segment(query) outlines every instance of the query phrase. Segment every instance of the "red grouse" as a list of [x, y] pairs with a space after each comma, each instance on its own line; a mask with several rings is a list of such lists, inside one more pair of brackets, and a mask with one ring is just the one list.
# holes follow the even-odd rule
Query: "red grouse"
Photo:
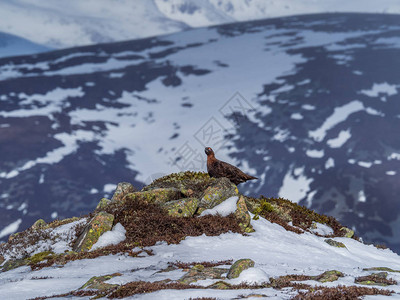
[[205, 152], [207, 156], [207, 170], [209, 175], [216, 178], [221, 177], [225, 177], [229, 179], [233, 183], [236, 185], [243, 182], [254, 179], [258, 179], [258, 178], [246, 174], [236, 167], [228, 163], [219, 160], [215, 158], [214, 151], [210, 147], [206, 147]]

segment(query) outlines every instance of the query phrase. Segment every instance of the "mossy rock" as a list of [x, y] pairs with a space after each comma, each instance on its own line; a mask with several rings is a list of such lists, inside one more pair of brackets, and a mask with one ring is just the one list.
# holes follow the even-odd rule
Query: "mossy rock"
[[394, 270], [390, 268], [386, 267], [372, 267], [370, 268], [364, 268], [363, 271], [379, 271], [392, 272], [396, 272], [400, 273], [400, 270]]
[[26, 259], [27, 263], [30, 264], [36, 264], [43, 261], [53, 257], [54, 256], [54, 252], [50, 251], [44, 251], [39, 253], [38, 253]]
[[338, 280], [339, 277], [343, 277], [345, 275], [341, 272], [336, 270], [329, 270], [331, 271], [327, 271], [317, 276], [313, 276], [312, 279], [315, 280], [316, 280], [322, 283], [328, 282], [332, 282]]
[[207, 287], [207, 288], [223, 290], [231, 289], [231, 285], [230, 284], [223, 281], [218, 281], [211, 285]]
[[169, 201], [178, 200], [182, 198], [182, 193], [178, 189], [174, 188], [158, 188], [153, 190], [131, 193], [126, 195], [122, 201], [122, 203], [126, 203], [130, 201], [134, 201], [137, 200], [161, 205]]
[[99, 202], [97, 206], [96, 205], [96, 210], [99, 211], [104, 210], [111, 202], [112, 201], [106, 198], [102, 198]]
[[341, 248], [346, 248], [346, 246], [341, 242], [336, 241], [332, 239], [325, 239], [324, 241], [329, 245], [334, 247]]
[[384, 286], [393, 285], [397, 284], [397, 282], [391, 279], [387, 279], [388, 273], [386, 272], [381, 272], [377, 273], [373, 273], [369, 275], [355, 278], [355, 283], [361, 284], [364, 285], [375, 285]]
[[5, 260], [4, 256], [0, 255], [0, 265], [2, 265], [3, 264]]
[[238, 196], [238, 190], [236, 185], [231, 182], [228, 178], [217, 178], [216, 181], [206, 188], [201, 197], [200, 204], [199, 206], [208, 209], [210, 209], [216, 206], [232, 196]]
[[55, 220], [50, 223], [49, 223], [43, 228], [45, 229], [50, 228], [54, 228], [67, 224], [83, 219], [79, 217], [72, 217], [70, 218], [69, 218], [61, 220]]
[[249, 213], [247, 207], [245, 200], [243, 196], [240, 196], [239, 200], [237, 202], [237, 210], [236, 208], [235, 214], [236, 218], [240, 221], [239, 225], [244, 232], [253, 232], [254, 230], [251, 226], [250, 224], [251, 218]]
[[97, 242], [100, 236], [105, 232], [111, 230], [113, 223], [114, 219], [114, 215], [104, 212], [98, 212], [92, 219], [85, 227], [83, 231], [75, 243], [73, 250], [76, 252], [87, 251], [91, 249], [93, 245]]
[[343, 237], [351, 238], [354, 237], [354, 231], [346, 227], [342, 227], [340, 230], [342, 233], [343, 231]]
[[199, 198], [203, 191], [211, 184], [216, 180], [210, 177], [207, 173], [202, 172], [198, 172], [186, 171], [187, 172], [182, 172], [170, 174], [155, 180], [149, 185], [143, 188], [142, 191], [147, 191], [160, 188], [173, 188], [177, 189], [186, 197], [194, 197]]
[[112, 201], [121, 201], [127, 194], [132, 193], [136, 190], [133, 186], [132, 184], [125, 182], [121, 182], [120, 184], [119, 182], [111, 200]]
[[44, 229], [46, 227], [47, 223], [42, 219], [38, 219], [38, 220], [34, 222], [34, 224], [30, 227], [35, 230]]
[[199, 204], [199, 200], [196, 198], [186, 198], [178, 200], [170, 201], [161, 206], [167, 210], [169, 215], [179, 217], [190, 217], [194, 215], [197, 209]]
[[84, 290], [82, 289], [91, 290], [106, 291], [116, 287], [119, 285], [117, 284], [112, 284], [106, 283], [104, 282], [113, 278], [114, 277], [123, 275], [120, 273], [114, 273], [114, 274], [99, 276], [95, 276], [89, 279], [83, 286], [78, 289], [80, 290]]
[[26, 265], [29, 262], [25, 259], [10, 259], [12, 260], [7, 260], [4, 264], [1, 269], [2, 272], [5, 272], [19, 267], [22, 266]]
[[231, 279], [239, 277], [240, 273], [245, 270], [249, 268], [254, 267], [254, 261], [250, 259], [239, 259], [241, 260], [237, 260], [230, 268], [228, 272], [227, 277], [229, 279]]
[[210, 279], [220, 279], [222, 278], [222, 274], [226, 273], [229, 269], [210, 267], [205, 267], [201, 264], [197, 264], [192, 267], [187, 273], [178, 280], [178, 282], [185, 284], [190, 284], [197, 281], [201, 280]]

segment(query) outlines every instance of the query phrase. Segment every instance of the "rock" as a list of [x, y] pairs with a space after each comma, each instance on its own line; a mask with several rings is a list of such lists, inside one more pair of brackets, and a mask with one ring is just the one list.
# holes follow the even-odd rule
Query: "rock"
[[380, 273], [375, 273], [365, 276], [363, 276], [355, 278], [355, 283], [366, 285], [375, 285], [384, 286], [397, 284], [397, 282], [391, 279], [387, 279], [388, 273], [386, 272], [378, 272]]
[[7, 260], [2, 267], [1, 271], [4, 272], [17, 268], [21, 266], [23, 266], [27, 264], [27, 261], [24, 259], [10, 259], [12, 260]]
[[101, 276], [95, 276], [91, 278], [81, 287], [78, 289], [81, 290], [83, 289], [90, 290], [107, 291], [108, 290], [118, 286], [118, 284], [112, 284], [106, 283], [104, 282], [116, 276], [120, 276], [123, 274], [119, 273], [115, 273], [113, 274]]
[[344, 276], [342, 272], [335, 270], [329, 270], [331, 271], [327, 271], [317, 276], [313, 276], [312, 279], [315, 280], [316, 280], [322, 283], [326, 282], [330, 282], [338, 280], [339, 277], [343, 277]]
[[109, 203], [113, 202], [112, 201], [106, 198], [102, 198], [99, 202], [97, 206], [96, 205], [96, 210], [100, 211], [107, 207]]
[[241, 260], [237, 260], [230, 268], [228, 272], [227, 277], [229, 279], [231, 279], [239, 277], [239, 276], [242, 271], [252, 267], [254, 267], [254, 261], [250, 259], [239, 259]]
[[381, 271], [392, 272], [396, 272], [400, 273], [400, 270], [394, 270], [390, 268], [386, 267], [372, 267], [370, 268], [364, 268], [363, 271]]
[[343, 227], [339, 230], [343, 232], [344, 232], [344, 237], [351, 238], [354, 236], [354, 231], [346, 227]]
[[190, 217], [194, 215], [198, 207], [199, 201], [197, 198], [183, 198], [185, 199], [170, 201], [161, 206], [168, 210], [168, 214], [172, 216], [181, 217]]
[[220, 279], [222, 278], [222, 274], [226, 273], [229, 269], [210, 267], [204, 267], [203, 265], [199, 264], [194, 266], [187, 272], [187, 273], [178, 280], [181, 283], [186, 284], [190, 284], [199, 280], [212, 279]]
[[332, 239], [325, 239], [324, 241], [331, 246], [337, 247], [340, 248], [346, 248], [346, 247], [342, 242], [338, 242]]
[[36, 230], [45, 228], [47, 224], [46, 223], [43, 219], [38, 219], [38, 220], [34, 222], [34, 224], [30, 227], [35, 230]]
[[92, 246], [96, 243], [99, 237], [105, 232], [111, 230], [113, 223], [114, 219], [114, 215], [104, 212], [98, 212], [93, 218], [85, 227], [83, 231], [75, 243], [73, 250], [76, 252], [86, 251], [90, 250]]
[[215, 179], [210, 177], [208, 173], [200, 172], [195, 172], [188, 171], [184, 172], [174, 173], [160, 178], [155, 180], [149, 185], [143, 188], [142, 191], [147, 191], [159, 188], [175, 188], [179, 190], [185, 197], [194, 197], [199, 198], [203, 192], [211, 183], [215, 182]]
[[231, 285], [223, 281], [218, 281], [211, 285], [206, 288], [217, 289], [222, 290], [231, 289]]
[[121, 201], [127, 194], [132, 193], [136, 190], [135, 189], [132, 184], [125, 182], [120, 182], [122, 183], [118, 183], [117, 187], [111, 200], [112, 201]]
[[174, 188], [158, 188], [160, 189], [155, 189], [147, 191], [138, 192], [127, 194], [122, 201], [124, 203], [131, 201], [138, 200], [144, 201], [148, 203], [163, 204], [169, 201], [178, 200], [182, 198], [182, 194], [181, 193], [178, 189]]
[[0, 265], [2, 265], [3, 264], [5, 260], [4, 256], [0, 255]]
[[221, 203], [230, 197], [238, 195], [238, 190], [236, 186], [230, 180], [226, 178], [217, 178], [214, 183], [213, 183], [206, 189], [202, 195], [200, 203], [200, 207], [208, 209], [212, 208]]
[[239, 226], [241, 227], [244, 232], [253, 232], [254, 230], [251, 226], [250, 224], [251, 218], [249, 213], [247, 207], [245, 200], [243, 196], [240, 196], [239, 200], [237, 202], [237, 208], [235, 212], [235, 216], [240, 220]]

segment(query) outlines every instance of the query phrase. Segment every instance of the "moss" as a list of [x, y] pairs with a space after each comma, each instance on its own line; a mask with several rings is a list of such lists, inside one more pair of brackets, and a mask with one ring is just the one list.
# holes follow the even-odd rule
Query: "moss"
[[[274, 223], [278, 223], [286, 229], [297, 233], [301, 233], [311, 228], [312, 224], [315, 222], [328, 225], [330, 227], [334, 230], [334, 236], [345, 236], [347, 232], [341, 229], [344, 227], [334, 218], [319, 214], [314, 211], [282, 198], [267, 198], [263, 196], [259, 198], [245, 197], [247, 206], [250, 212], [254, 214], [254, 219], [258, 219], [261, 216]], [[292, 222], [293, 226], [287, 223]]]
[[29, 258], [25, 259], [27, 260], [27, 264], [32, 265], [32, 264], [36, 264], [43, 261], [51, 258], [54, 256], [54, 252], [50, 251], [44, 251], [39, 253], [38, 253], [34, 255]]
[[363, 276], [355, 278], [355, 283], [366, 285], [376, 285], [383, 286], [392, 285], [396, 285], [397, 283], [395, 280], [391, 279], [387, 279], [388, 273], [386, 272], [378, 272], [380, 273], [375, 273], [365, 276]]
[[101, 276], [95, 276], [89, 279], [83, 286], [79, 288], [79, 290], [86, 289], [96, 290], [101, 291], [107, 291], [114, 288], [118, 286], [117, 284], [113, 284], [105, 283], [105, 281], [109, 280], [117, 276], [121, 276], [123, 274], [119, 273], [115, 273], [113, 274]]
[[182, 172], [170, 174], [155, 180], [149, 185], [143, 188], [142, 191], [148, 191], [157, 188], [175, 188], [181, 191], [181, 193], [187, 197], [194, 197], [199, 198], [205, 189], [215, 181], [215, 179], [210, 177], [207, 173], [202, 172], [198, 172], [186, 171], [187, 172]]
[[199, 201], [197, 198], [183, 198], [185, 199], [170, 201], [161, 206], [167, 210], [169, 215], [179, 217], [190, 217], [194, 215], [198, 207]]
[[341, 248], [346, 248], [345, 244], [344, 244], [341, 242], [336, 241], [332, 239], [325, 239], [324, 241], [329, 245], [334, 247]]

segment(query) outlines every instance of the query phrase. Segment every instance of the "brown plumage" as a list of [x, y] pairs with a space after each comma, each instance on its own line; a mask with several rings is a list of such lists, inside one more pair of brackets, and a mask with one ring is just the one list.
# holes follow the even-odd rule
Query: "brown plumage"
[[228, 163], [219, 160], [215, 158], [215, 155], [213, 151], [210, 147], [206, 147], [205, 152], [207, 156], [207, 170], [210, 177], [225, 177], [229, 179], [233, 183], [237, 185], [243, 182], [254, 179], [258, 179], [259, 178], [248, 175], [243, 172], [238, 168]]

